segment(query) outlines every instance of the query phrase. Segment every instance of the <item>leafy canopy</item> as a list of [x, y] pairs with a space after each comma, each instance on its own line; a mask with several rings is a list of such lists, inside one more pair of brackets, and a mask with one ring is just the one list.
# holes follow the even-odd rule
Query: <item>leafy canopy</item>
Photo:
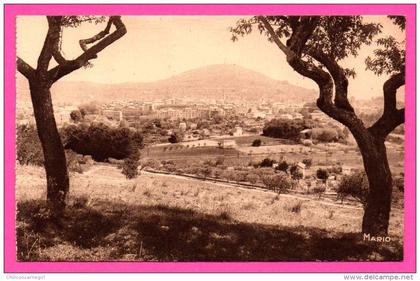
[[[315, 30], [305, 38], [305, 43], [302, 47], [300, 57], [315, 67], [325, 68], [324, 66], [311, 55], [315, 52], [321, 53], [338, 62], [350, 56], [357, 56], [360, 49], [363, 45], [370, 45], [373, 41], [375, 36], [382, 32], [382, 25], [379, 23], [368, 23], [364, 21], [362, 16], [332, 16], [310, 17], [292, 16], [269, 16], [265, 17], [272, 27], [279, 39], [286, 39], [286, 46], [290, 45], [294, 35], [298, 33], [300, 28], [306, 28], [305, 24], [315, 24]], [[366, 68], [373, 71], [376, 75], [387, 74], [393, 74], [403, 71], [404, 67], [405, 56], [403, 44], [396, 41], [392, 36], [378, 39], [376, 43], [380, 48], [374, 51], [374, 58], [368, 57], [366, 60]], [[236, 26], [230, 28], [232, 35], [232, 40], [235, 41], [239, 38], [251, 33], [255, 28], [262, 34], [266, 36], [270, 42], [274, 42], [272, 38], [262, 22], [256, 16], [249, 18], [243, 18], [237, 21]], [[389, 18], [403, 30], [405, 29], [405, 18], [400, 16], [389, 16]], [[355, 76], [354, 69], [344, 69], [346, 76]]]

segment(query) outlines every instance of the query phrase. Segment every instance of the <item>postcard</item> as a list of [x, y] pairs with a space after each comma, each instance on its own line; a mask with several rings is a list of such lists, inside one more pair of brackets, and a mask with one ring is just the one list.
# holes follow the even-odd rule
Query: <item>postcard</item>
[[5, 4], [5, 273], [86, 272], [415, 272], [415, 4], [386, 4], [197, 5], [24, 5]]

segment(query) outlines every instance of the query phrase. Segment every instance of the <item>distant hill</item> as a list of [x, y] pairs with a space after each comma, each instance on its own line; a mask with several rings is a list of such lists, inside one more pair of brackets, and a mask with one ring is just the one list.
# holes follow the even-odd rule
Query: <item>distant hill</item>
[[[147, 83], [102, 84], [90, 82], [77, 82], [61, 81], [55, 84], [52, 89], [54, 102], [78, 103], [90, 100], [95, 100], [105, 102], [115, 100], [149, 100], [163, 98], [219, 99], [224, 99], [234, 101], [257, 101], [261, 99], [275, 101], [303, 102], [314, 101], [317, 94], [316, 90], [311, 90], [293, 85], [285, 81], [276, 80], [257, 72], [235, 65], [212, 65], [184, 72], [166, 79]], [[17, 79], [18, 99], [29, 100], [29, 92], [26, 80], [19, 74]]]

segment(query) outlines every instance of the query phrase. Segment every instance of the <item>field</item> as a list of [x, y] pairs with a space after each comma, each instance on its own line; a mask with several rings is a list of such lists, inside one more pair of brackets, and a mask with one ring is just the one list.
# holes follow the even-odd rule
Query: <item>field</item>
[[[319, 167], [331, 166], [332, 164], [340, 163], [354, 169], [363, 169], [363, 162], [359, 151], [356, 145], [352, 144], [347, 145], [338, 143], [331, 143], [325, 144], [321, 143], [308, 147], [298, 143], [291, 143], [287, 140], [273, 138], [257, 135], [251, 136], [228, 137], [223, 139], [230, 140], [235, 140], [238, 146], [235, 148], [219, 148], [210, 144], [219, 139], [203, 140], [199, 142], [207, 142], [207, 146], [193, 147], [190, 142], [186, 142], [175, 144], [162, 145], [147, 147], [141, 151], [142, 157], [146, 159], [165, 160], [170, 160], [175, 162], [184, 162], [186, 158], [190, 163], [197, 163], [207, 160], [213, 160], [219, 157], [224, 157], [227, 164], [234, 166], [246, 166], [250, 163], [256, 163], [268, 157], [277, 161], [283, 159], [290, 163], [294, 163], [299, 162], [306, 158], [311, 158], [314, 166]], [[391, 170], [396, 175], [404, 171], [404, 149], [403, 145], [399, 145], [387, 143], [387, 155]], [[254, 139], [261, 139], [262, 143], [261, 147], [255, 147], [251, 146]]]
[[128, 260], [151, 261], [281, 261], [336, 260], [340, 261], [381, 260], [402, 260], [403, 211], [395, 206], [392, 211], [389, 231], [392, 239], [390, 243], [366, 242], [360, 233], [363, 210], [357, 206], [345, 206], [311, 198], [302, 198], [290, 195], [279, 195], [271, 191], [251, 190], [239, 187], [177, 177], [142, 173], [137, 179], [128, 180], [112, 165], [96, 164], [82, 174], [72, 174], [68, 206], [63, 220], [59, 223], [50, 221], [44, 203], [46, 191], [45, 175], [41, 167], [17, 165], [16, 197], [17, 201], [17, 246], [19, 260]]

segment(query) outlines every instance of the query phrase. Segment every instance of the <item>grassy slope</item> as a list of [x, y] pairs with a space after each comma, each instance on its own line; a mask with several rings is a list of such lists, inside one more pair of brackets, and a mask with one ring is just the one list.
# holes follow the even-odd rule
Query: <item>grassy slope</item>
[[218, 186], [213, 183], [145, 174], [134, 180], [126, 180], [116, 167], [95, 165], [86, 173], [72, 175], [70, 194], [66, 216], [60, 225], [49, 222], [44, 206], [45, 184], [43, 169], [36, 167], [17, 167], [17, 188], [16, 193], [19, 211], [17, 217], [18, 258], [22, 260], [162, 260], [169, 261], [254, 260], [401, 260], [402, 212], [396, 208], [392, 213], [390, 231], [393, 243], [381, 244], [363, 242], [360, 233], [362, 210], [358, 208], [343, 208], [324, 204], [320, 201], [297, 199], [262, 191], [248, 190], [237, 187]]

